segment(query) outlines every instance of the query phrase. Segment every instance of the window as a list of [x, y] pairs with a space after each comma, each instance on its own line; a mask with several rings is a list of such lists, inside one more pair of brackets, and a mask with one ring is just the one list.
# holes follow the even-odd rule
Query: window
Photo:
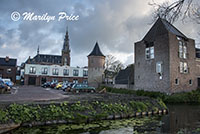
[[180, 62], [180, 73], [188, 73], [188, 66], [186, 62]]
[[175, 79], [175, 85], [179, 85], [179, 79]]
[[64, 69], [63, 71], [63, 75], [67, 75], [68, 77], [69, 73], [69, 69]]
[[55, 68], [53, 68], [52, 73], [54, 75], [58, 75], [59, 74], [59, 70]]
[[83, 76], [88, 76], [88, 71], [87, 70], [83, 70]]
[[159, 79], [162, 79], [163, 78], [162, 71], [162, 62], [157, 62], [156, 65], [156, 73], [160, 74], [159, 75]]
[[36, 68], [34, 67], [30, 67], [29, 72], [29, 73], [34, 74], [36, 73]]
[[157, 62], [156, 65], [156, 73], [162, 73], [162, 62]]
[[185, 61], [183, 65], [184, 67], [184, 73], [188, 73], [188, 67], [186, 62]]
[[189, 85], [192, 85], [192, 80], [189, 80]]
[[154, 47], [150, 47], [150, 59], [154, 59]]
[[48, 73], [48, 69], [49, 68], [45, 67], [43, 68], [42, 69], [42, 74], [47, 74]]
[[79, 70], [73, 70], [73, 76], [78, 76], [79, 74]]
[[11, 68], [8, 68], [7, 71], [7, 73], [11, 73]]
[[177, 37], [177, 39], [179, 42], [179, 58], [187, 59], [185, 58], [187, 58], [187, 49], [185, 41], [181, 38], [179, 37]]
[[153, 59], [154, 59], [154, 46], [150, 47], [145, 49], [145, 54], [146, 60]]

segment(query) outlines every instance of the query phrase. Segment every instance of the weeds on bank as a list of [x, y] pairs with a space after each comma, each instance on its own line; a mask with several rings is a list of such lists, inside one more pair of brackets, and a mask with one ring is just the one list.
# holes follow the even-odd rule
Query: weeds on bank
[[0, 124], [3, 123], [15, 122], [16, 123], [27, 123], [36, 121], [47, 122], [45, 121], [61, 120], [72, 121], [75, 123], [81, 123], [85, 122], [90, 118], [97, 120], [108, 117], [109, 115], [132, 114], [135, 112], [142, 112], [161, 109], [165, 109], [165, 108], [162, 103], [163, 103], [162, 100], [158, 101], [157, 101], [156, 105], [154, 105], [148, 101], [132, 101], [132, 100], [128, 102], [101, 102], [97, 101], [91, 102], [81, 102], [79, 101], [75, 103], [71, 104], [65, 102], [58, 104], [51, 104], [43, 106], [41, 105], [30, 105], [12, 104], [6, 108], [4, 109], [0, 109]]

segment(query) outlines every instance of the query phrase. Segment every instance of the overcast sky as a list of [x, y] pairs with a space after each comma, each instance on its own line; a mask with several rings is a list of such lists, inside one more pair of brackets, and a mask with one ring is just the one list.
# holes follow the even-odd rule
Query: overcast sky
[[[19, 66], [23, 62], [30, 56], [32, 57], [36, 55], [37, 48], [39, 44], [41, 54], [51, 54], [60, 55], [63, 43], [67, 25], [69, 30], [71, 54], [71, 66], [87, 66], [87, 56], [92, 50], [97, 40], [104, 55], [112, 54], [124, 64], [127, 65], [133, 63], [133, 48], [134, 42], [141, 40], [148, 31], [152, 25], [152, 16], [153, 8], [147, 4], [152, 0], [0, 0], [0, 57], [8, 56], [13, 58], [17, 58]], [[188, 37], [195, 39], [199, 42], [197, 34], [200, 26], [188, 21], [186, 24], [179, 21], [173, 24]], [[22, 14], [25, 12], [30, 12], [36, 15], [42, 15], [46, 13], [50, 16], [54, 16], [57, 18], [53, 21], [48, 22], [46, 21], [24, 21]], [[76, 21], [68, 21], [64, 20], [58, 21], [59, 12], [65, 12], [68, 14], [72, 14], [80, 18]], [[20, 13], [21, 17], [19, 21], [13, 21], [11, 18], [11, 13], [15, 11]], [[153, 0], [158, 2], [162, 2], [165, 0]]]

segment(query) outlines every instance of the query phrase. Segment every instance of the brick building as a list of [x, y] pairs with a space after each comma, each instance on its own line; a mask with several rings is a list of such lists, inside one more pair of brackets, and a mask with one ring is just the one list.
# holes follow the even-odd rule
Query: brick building
[[141, 89], [153, 91], [158, 91], [170, 93], [184, 91], [189, 91], [197, 89], [200, 84], [200, 78], [199, 80], [200, 72], [200, 63], [198, 60], [198, 53], [196, 53], [195, 42], [194, 40], [187, 37], [171, 24], [165, 20], [159, 18], [141, 41], [135, 43], [135, 72], [134, 81], [136, 89]]
[[9, 58], [8, 56], [5, 58], [0, 58], [0, 78], [7, 78], [11, 80], [11, 81], [15, 83], [16, 81], [17, 64], [17, 59], [15, 59]]

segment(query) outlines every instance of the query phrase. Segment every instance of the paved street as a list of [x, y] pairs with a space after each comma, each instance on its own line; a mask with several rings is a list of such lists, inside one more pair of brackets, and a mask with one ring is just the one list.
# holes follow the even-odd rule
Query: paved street
[[74, 102], [81, 101], [110, 101], [110, 102], [118, 100], [140, 100], [140, 101], [144, 99], [146, 100], [150, 99], [148, 97], [144, 97], [132, 95], [119, 94], [107, 93], [99, 94], [101, 93], [88, 93], [82, 92], [77, 94], [77, 93], [68, 92], [64, 92], [61, 90], [52, 89], [48, 88], [44, 88], [35, 86], [20, 86], [18, 87], [14, 87], [11, 94], [0, 94], [0, 107], [3, 107], [15, 102], [17, 103], [24, 104], [40, 104], [59, 103], [65, 101], [72, 103]]
[[0, 94], [0, 103], [9, 102], [24, 102], [41, 101], [45, 101], [52, 100], [63, 99], [67, 97], [67, 95], [63, 95], [64, 92], [62, 90], [58, 90], [46, 88], [31, 86], [20, 86], [18, 87], [14, 87], [11, 94]]

